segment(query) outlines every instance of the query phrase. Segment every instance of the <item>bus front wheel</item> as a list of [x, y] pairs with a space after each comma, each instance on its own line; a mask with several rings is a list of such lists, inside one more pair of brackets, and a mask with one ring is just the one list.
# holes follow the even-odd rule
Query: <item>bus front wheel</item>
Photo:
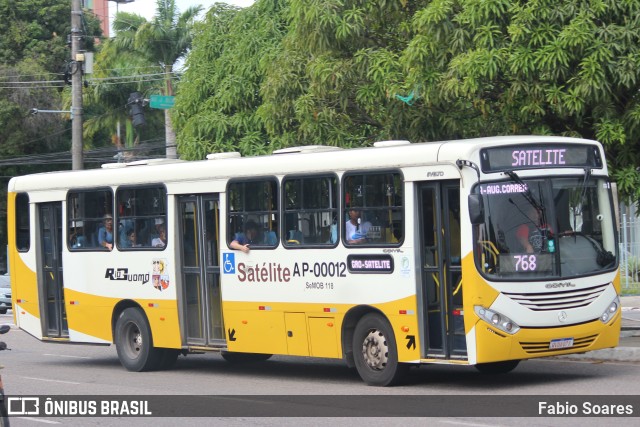
[[481, 363], [474, 365], [477, 370], [482, 373], [485, 374], [495, 375], [500, 374], [505, 374], [510, 372], [518, 366], [520, 360], [510, 360], [506, 361], [485, 363]]
[[397, 348], [393, 331], [390, 325], [384, 317], [375, 313], [369, 313], [361, 318], [355, 328], [353, 340], [353, 352], [355, 365], [360, 376], [368, 385], [381, 386], [390, 386], [398, 383], [406, 373], [408, 366], [398, 362]]
[[153, 347], [153, 343], [151, 331], [147, 320], [142, 310], [135, 308], [128, 308], [122, 311], [116, 323], [115, 330], [115, 342], [118, 356], [121, 363], [127, 370], [137, 372], [157, 369], [162, 360], [162, 354], [161, 350]]

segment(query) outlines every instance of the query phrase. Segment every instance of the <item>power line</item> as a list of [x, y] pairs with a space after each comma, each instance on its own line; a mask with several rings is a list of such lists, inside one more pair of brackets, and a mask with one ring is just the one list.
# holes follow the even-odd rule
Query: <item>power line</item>
[[[163, 158], [166, 146], [161, 139], [156, 142], [142, 143], [134, 147], [124, 148], [110, 147], [106, 147], [85, 151], [85, 161], [89, 163], [115, 163], [115, 157], [119, 154], [126, 153], [130, 154], [126, 159], [137, 160], [152, 158]], [[0, 159], [0, 167], [10, 166], [68, 164], [73, 163], [69, 151], [48, 153]], [[159, 151], [159, 154], [153, 154], [154, 151]], [[140, 156], [138, 154], [147, 152]]]

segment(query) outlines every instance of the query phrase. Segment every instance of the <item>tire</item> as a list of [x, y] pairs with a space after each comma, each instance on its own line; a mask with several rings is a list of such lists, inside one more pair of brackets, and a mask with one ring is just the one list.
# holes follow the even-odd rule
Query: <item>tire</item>
[[4, 309], [0, 309], [0, 314], [6, 314], [8, 310], [7, 308], [2, 308]]
[[5, 394], [1, 378], [0, 379], [0, 427], [10, 427], [10, 423], [8, 413]]
[[121, 363], [127, 370], [137, 372], [153, 370], [157, 369], [161, 364], [163, 350], [153, 347], [153, 341], [151, 331], [145, 315], [140, 308], [127, 308], [120, 315], [116, 323], [115, 332], [115, 340], [118, 356]]
[[482, 363], [474, 365], [476, 369], [480, 372], [484, 374], [493, 375], [505, 374], [510, 372], [516, 368], [521, 360], [511, 360], [507, 361], [486, 363]]
[[221, 354], [226, 361], [230, 363], [243, 363], [262, 362], [267, 360], [273, 356], [270, 354], [252, 353], [230, 352], [223, 351]]
[[376, 386], [389, 386], [398, 384], [402, 380], [408, 369], [408, 365], [399, 363], [396, 343], [393, 331], [387, 320], [379, 314], [369, 313], [360, 319], [354, 331], [353, 344], [353, 355], [356, 368], [363, 381], [369, 385]]

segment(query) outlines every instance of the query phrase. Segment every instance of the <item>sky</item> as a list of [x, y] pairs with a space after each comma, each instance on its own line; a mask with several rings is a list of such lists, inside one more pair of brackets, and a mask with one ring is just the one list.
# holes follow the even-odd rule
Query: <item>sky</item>
[[[134, 2], [118, 4], [113, 1], [109, 1], [109, 12], [110, 22], [112, 22], [115, 15], [116, 11], [121, 11], [139, 14], [149, 20], [153, 18], [156, 10], [156, 0], [135, 0]], [[191, 6], [194, 6], [199, 4], [203, 6], [203, 10], [205, 11], [216, 2], [222, 2], [242, 7], [246, 7], [253, 4], [255, 0], [176, 0], [176, 5], [179, 11], [182, 12]]]

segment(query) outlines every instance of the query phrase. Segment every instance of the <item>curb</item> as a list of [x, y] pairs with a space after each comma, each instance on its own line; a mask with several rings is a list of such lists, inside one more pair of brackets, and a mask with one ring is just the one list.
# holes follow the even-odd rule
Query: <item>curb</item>
[[597, 362], [610, 361], [634, 363], [640, 362], [640, 348], [636, 347], [616, 347], [616, 348], [597, 350], [581, 354], [572, 354], [552, 357], [555, 359], [589, 361]]

